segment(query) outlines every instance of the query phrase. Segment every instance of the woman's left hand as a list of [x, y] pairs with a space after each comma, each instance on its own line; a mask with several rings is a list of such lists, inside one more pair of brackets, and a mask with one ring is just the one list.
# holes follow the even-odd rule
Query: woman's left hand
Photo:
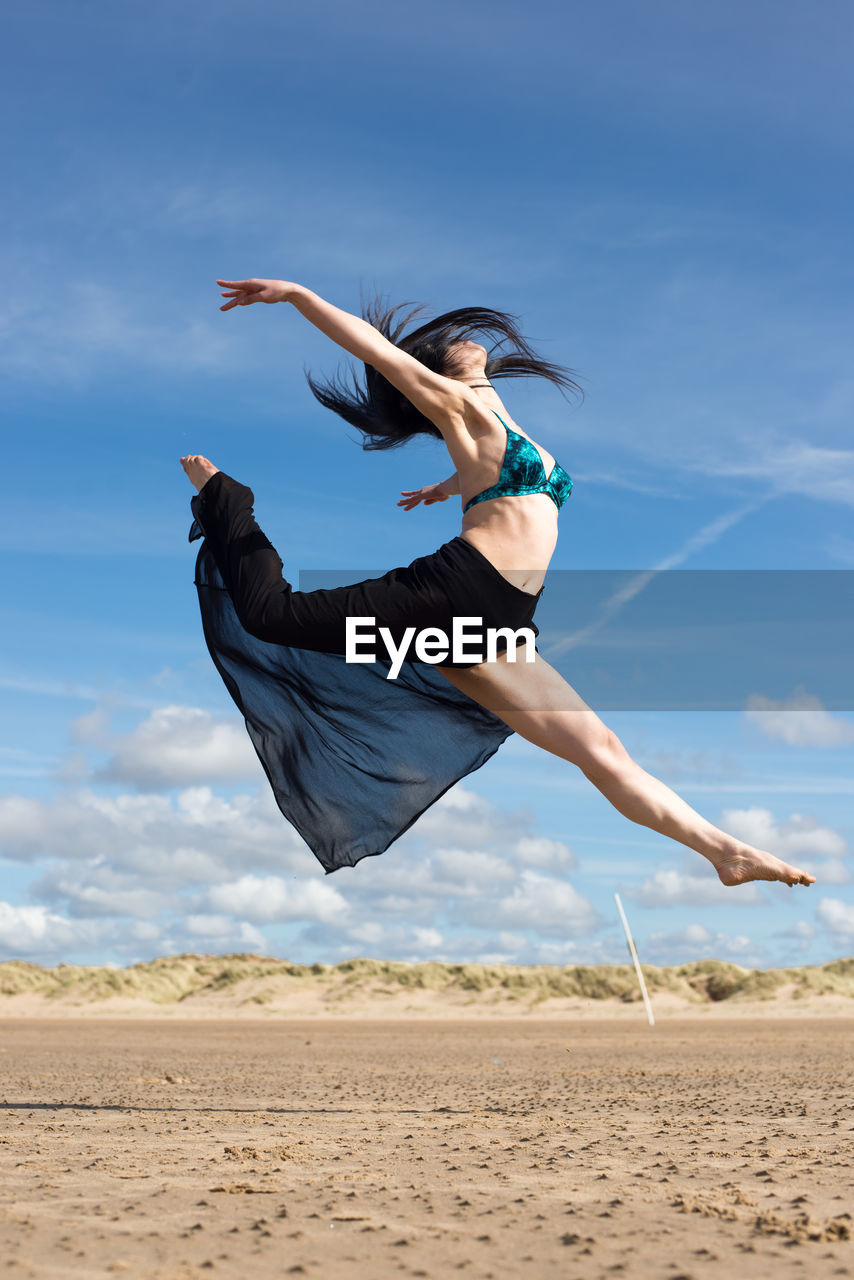
[[396, 504], [408, 511], [422, 502], [426, 505], [447, 500], [448, 496], [442, 489], [440, 484], [431, 484], [414, 491], [401, 491], [402, 499]]
[[296, 286], [292, 282], [269, 279], [253, 278], [248, 280], [238, 281], [217, 280], [217, 284], [224, 286], [230, 292], [223, 292], [222, 296], [230, 298], [229, 302], [219, 308], [222, 312], [237, 306], [245, 306], [257, 302], [274, 303], [288, 301]]

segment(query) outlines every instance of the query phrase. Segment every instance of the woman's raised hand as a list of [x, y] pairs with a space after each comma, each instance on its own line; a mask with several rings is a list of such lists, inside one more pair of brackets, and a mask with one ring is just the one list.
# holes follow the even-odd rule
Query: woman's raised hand
[[444, 491], [440, 483], [424, 486], [420, 490], [410, 491], [401, 491], [402, 499], [396, 504], [410, 511], [422, 501], [426, 505], [430, 505], [435, 502], [446, 501], [449, 495]]
[[252, 278], [247, 280], [239, 281], [217, 280], [217, 284], [225, 287], [229, 292], [223, 292], [222, 296], [230, 298], [229, 302], [219, 308], [222, 312], [237, 306], [245, 306], [255, 302], [275, 303], [287, 301], [294, 286], [291, 282], [269, 279]]

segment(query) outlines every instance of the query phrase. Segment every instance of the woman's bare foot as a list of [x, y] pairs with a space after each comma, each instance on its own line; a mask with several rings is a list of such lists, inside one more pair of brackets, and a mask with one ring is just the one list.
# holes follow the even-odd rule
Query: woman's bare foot
[[721, 881], [725, 886], [734, 886], [758, 880], [783, 882], [791, 886], [798, 884], [809, 885], [815, 882], [815, 877], [784, 862], [775, 856], [745, 844], [740, 844], [737, 850], [712, 859]]
[[181, 464], [192, 484], [200, 492], [206, 483], [219, 469], [207, 459], [200, 455], [189, 455], [180, 459]]

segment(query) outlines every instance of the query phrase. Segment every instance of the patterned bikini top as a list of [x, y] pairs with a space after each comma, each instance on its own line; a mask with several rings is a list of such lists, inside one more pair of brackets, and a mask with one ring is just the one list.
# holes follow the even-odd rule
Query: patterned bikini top
[[508, 435], [504, 459], [498, 482], [479, 493], [468, 502], [463, 509], [463, 514], [474, 504], [501, 496], [518, 496], [544, 492], [551, 497], [559, 510], [572, 492], [573, 484], [569, 474], [556, 462], [547, 478], [541, 455], [531, 441], [508, 427], [497, 411], [493, 410], [506, 429]]

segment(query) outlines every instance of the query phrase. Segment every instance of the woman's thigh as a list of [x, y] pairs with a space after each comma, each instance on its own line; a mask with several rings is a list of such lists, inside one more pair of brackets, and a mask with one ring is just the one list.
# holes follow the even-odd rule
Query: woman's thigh
[[619, 745], [613, 733], [556, 670], [537, 653], [532, 664], [521, 660], [509, 662], [505, 653], [494, 662], [484, 663], [472, 668], [437, 668], [458, 689], [496, 715], [528, 741], [575, 764], [585, 772], [601, 768], [604, 757]]

